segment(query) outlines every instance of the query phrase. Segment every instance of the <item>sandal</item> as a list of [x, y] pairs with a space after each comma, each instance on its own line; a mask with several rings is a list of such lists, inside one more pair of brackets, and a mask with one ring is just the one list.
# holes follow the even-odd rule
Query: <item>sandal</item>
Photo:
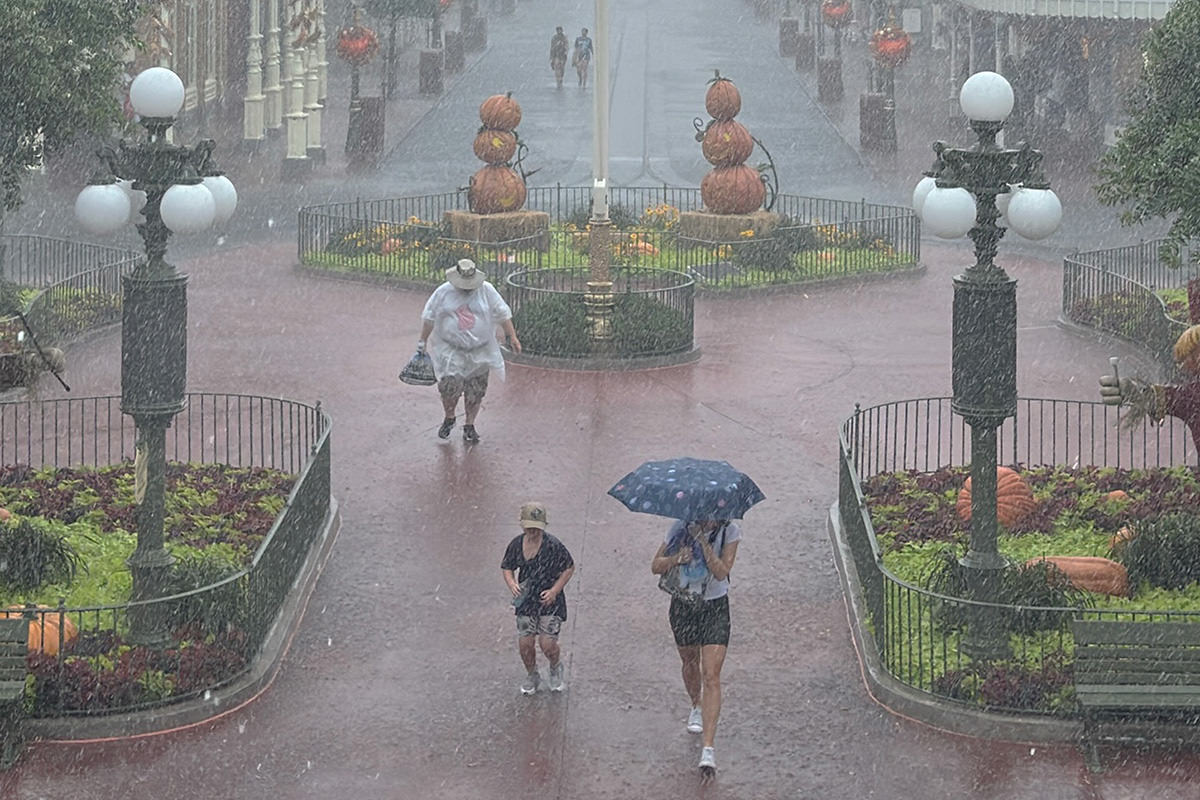
[[456, 417], [451, 417], [449, 418], [445, 418], [437, 433], [438, 437], [442, 439], [448, 439], [451, 431], [456, 422]]

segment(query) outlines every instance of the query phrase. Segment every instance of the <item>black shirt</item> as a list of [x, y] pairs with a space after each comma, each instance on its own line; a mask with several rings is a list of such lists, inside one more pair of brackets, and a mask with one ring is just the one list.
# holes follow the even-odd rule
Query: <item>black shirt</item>
[[507, 547], [500, 569], [516, 571], [517, 582], [527, 585], [529, 589], [523, 602], [514, 608], [516, 615], [527, 616], [554, 615], [565, 621], [567, 617], [565, 593], [560, 591], [551, 606], [541, 606], [540, 593], [551, 588], [564, 571], [573, 566], [573, 560], [568, 550], [556, 537], [543, 532], [541, 546], [532, 559], [526, 560], [523, 551], [524, 535], [517, 535]]

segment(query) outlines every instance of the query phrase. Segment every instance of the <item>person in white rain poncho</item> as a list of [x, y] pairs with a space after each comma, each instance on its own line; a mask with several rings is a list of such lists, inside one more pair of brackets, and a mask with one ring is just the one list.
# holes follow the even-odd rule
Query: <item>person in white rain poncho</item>
[[446, 271], [447, 281], [438, 287], [429, 298], [422, 313], [423, 323], [417, 349], [423, 353], [428, 348], [444, 409], [444, 420], [437, 433], [440, 438], [447, 439], [456, 421], [456, 409], [460, 396], [464, 403], [463, 440], [470, 444], [481, 440], [474, 423], [487, 389], [490, 369], [497, 369], [504, 378], [504, 361], [496, 334], [497, 325], [503, 328], [512, 349], [519, 354], [521, 346], [511, 319], [513, 313], [499, 293], [470, 259], [463, 259]]

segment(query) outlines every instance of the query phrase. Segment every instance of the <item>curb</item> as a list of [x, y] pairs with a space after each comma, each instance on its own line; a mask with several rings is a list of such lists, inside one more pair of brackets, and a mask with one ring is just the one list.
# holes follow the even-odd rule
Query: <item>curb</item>
[[321, 533], [309, 552], [276, 619], [248, 671], [230, 683], [209, 693], [207, 699], [201, 698], [149, 710], [90, 717], [27, 718], [22, 724], [32, 746], [59, 744], [77, 744], [89, 741], [133, 738], [167, 733], [215, 720], [234, 712], [256, 699], [270, 687], [279, 671], [292, 639], [298, 628], [309, 600], [340, 531], [341, 524], [340, 509], [336, 499], [331, 496], [329, 510]]
[[827, 525], [836, 566], [842, 586], [853, 643], [859, 657], [864, 683], [871, 698], [890, 713], [917, 721], [942, 731], [984, 739], [1030, 744], [1073, 744], [1079, 741], [1083, 727], [1081, 721], [1012, 713], [989, 713], [946, 701], [900, 682], [883, 667], [873, 635], [867, 628], [862, 589], [850, 549], [843, 535], [838, 502], [831, 504]]
[[589, 371], [626, 372], [670, 367], [688, 364], [698, 361], [702, 355], [699, 346], [685, 352], [656, 356], [625, 358], [595, 357], [569, 358], [518, 354], [505, 347], [501, 348], [506, 363], [536, 368], [570, 371]]

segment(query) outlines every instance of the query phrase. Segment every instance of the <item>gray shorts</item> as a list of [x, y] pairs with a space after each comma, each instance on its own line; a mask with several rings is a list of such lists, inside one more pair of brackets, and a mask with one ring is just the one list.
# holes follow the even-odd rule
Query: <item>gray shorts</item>
[[476, 403], [481, 402], [485, 395], [488, 387], [489, 370], [485, 370], [479, 374], [466, 378], [455, 376], [443, 377], [438, 384], [438, 390], [442, 397], [456, 399], [462, 395], [467, 403]]
[[517, 630], [519, 637], [545, 636], [557, 639], [564, 619], [555, 615], [541, 615], [537, 616], [517, 615], [516, 620]]

